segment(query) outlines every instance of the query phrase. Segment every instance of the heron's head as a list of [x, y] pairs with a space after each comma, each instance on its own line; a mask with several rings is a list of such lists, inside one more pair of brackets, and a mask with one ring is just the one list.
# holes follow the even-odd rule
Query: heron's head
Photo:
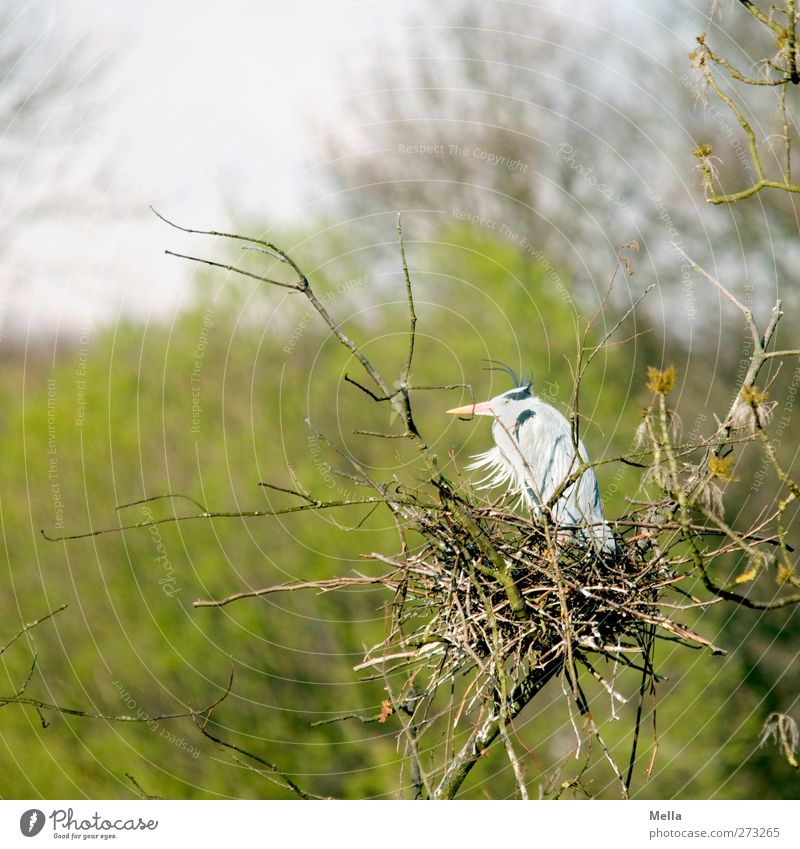
[[531, 409], [533, 398], [532, 387], [529, 383], [514, 388], [494, 397], [487, 401], [472, 403], [448, 410], [449, 414], [464, 416], [480, 415], [489, 416], [500, 421], [509, 427], [520, 420]]

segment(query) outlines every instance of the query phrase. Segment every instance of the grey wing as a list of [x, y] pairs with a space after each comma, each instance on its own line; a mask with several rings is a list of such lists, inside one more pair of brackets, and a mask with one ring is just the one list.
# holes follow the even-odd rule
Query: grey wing
[[[570, 424], [558, 411], [548, 405], [543, 405], [529, 420], [521, 424], [516, 435], [521, 452], [526, 458], [529, 471], [526, 490], [529, 503], [535, 509], [548, 502], [589, 456], [582, 442], [578, 442], [579, 454], [575, 452]], [[616, 545], [609, 527], [605, 523], [599, 488], [594, 470], [590, 468], [583, 473], [578, 480], [567, 486], [552, 509], [555, 521], [562, 525], [589, 526], [583, 534], [591, 539], [598, 548], [610, 552], [616, 551]]]
[[[516, 436], [521, 454], [526, 459], [526, 491], [533, 504], [538, 507], [548, 502], [573, 472], [577, 469], [580, 462], [576, 457], [572, 442], [570, 425], [564, 417], [549, 405], [541, 405], [530, 417], [518, 426]], [[568, 500], [567, 496], [574, 487], [574, 483], [557, 502], [556, 511]], [[580, 522], [580, 517], [576, 515], [570, 518], [564, 517], [560, 521]]]

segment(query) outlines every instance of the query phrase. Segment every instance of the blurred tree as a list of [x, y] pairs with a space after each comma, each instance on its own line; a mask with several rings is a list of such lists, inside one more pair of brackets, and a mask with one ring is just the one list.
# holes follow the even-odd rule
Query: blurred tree
[[[314, 126], [320, 140], [315, 169], [332, 187], [332, 217], [357, 218], [366, 239], [380, 240], [388, 225], [379, 215], [409, 209], [430, 235], [457, 219], [506, 235], [521, 234], [574, 279], [578, 299], [600, 289], [618, 244], [632, 238], [641, 244], [641, 270], [656, 280], [670, 306], [651, 305], [653, 319], [682, 318], [672, 330], [700, 346], [709, 336], [692, 337], [692, 329], [714, 320], [715, 296], [699, 286], [670, 244], [675, 241], [724, 280], [740, 275], [743, 264], [747, 281], [757, 281], [758, 306], [769, 309], [779, 282], [786, 302], [797, 305], [794, 287], [785, 287], [800, 259], [797, 210], [791, 197], [763, 196], [759, 204], [718, 214], [703, 203], [701, 174], [692, 175], [692, 151], [703, 141], [712, 142], [721, 179], [740, 181], [748, 175], [746, 134], [724, 106], [702, 101], [701, 78], [695, 76], [687, 56], [702, 29], [747, 54], [757, 54], [761, 43], [753, 43], [749, 14], [734, 7], [719, 24], [690, 6], [661, 0], [656, 9], [604, 4], [552, 5], [469, 1], [442, 5], [409, 28], [405, 48], [395, 51], [385, 45], [352, 68], [346, 84], [347, 97]], [[780, 130], [763, 103], [752, 118], [766, 135]]]
[[[197, 306], [170, 326], [121, 324], [53, 366], [47, 352], [8, 362], [1, 376], [6, 407], [0, 426], [5, 459], [0, 504], [7, 568], [0, 614], [11, 632], [62, 602], [71, 606], [32, 634], [40, 656], [27, 695], [112, 715], [141, 711], [150, 716], [208, 704], [223, 692], [232, 657], [237, 669], [233, 693], [215, 712], [214, 735], [279, 765], [310, 792], [353, 798], [398, 794], [395, 720], [364, 725], [354, 720], [311, 728], [310, 723], [348, 712], [375, 718], [386, 695], [381, 681], [360, 681], [351, 669], [383, 634], [383, 596], [371, 588], [313, 596], [269, 596], [216, 610], [192, 609], [190, 602], [290, 580], [318, 580], [364, 568], [363, 551], [392, 551], [395, 531], [366, 510], [359, 529], [345, 534], [336, 524], [353, 527], [353, 514], [221, 520], [138, 530], [63, 544], [46, 543], [38, 534], [114, 524], [109, 497], [123, 503], [173, 490], [196, 497], [213, 508], [262, 509], [292, 502], [256, 489], [258, 479], [348, 497], [353, 481], [336, 476], [341, 458], [315, 445], [301, 423], [308, 416], [381, 475], [408, 474], [415, 449], [352, 435], [354, 426], [382, 430], [394, 423], [341, 377], [355, 366], [298, 301], [253, 282], [199, 288]], [[414, 243], [410, 257], [417, 292], [418, 340], [414, 380], [426, 383], [472, 380], [481, 396], [497, 392], [498, 376], [479, 369], [487, 356], [535, 369], [536, 390], [567, 409], [575, 314], [565, 274], [528, 258], [497, 234], [477, 240], [469, 228], [458, 228], [437, 243]], [[287, 793], [199, 735], [189, 719], [125, 725], [45, 714], [44, 730], [34, 709], [5, 707], [0, 734], [10, 764], [0, 775], [2, 792], [61, 797], [78, 791], [99, 797], [134, 793], [124, 774], [129, 771], [149, 793], [170, 797], [282, 797]], [[762, 682], [743, 689], [740, 651], [723, 661], [706, 654], [687, 665], [681, 653], [665, 650], [656, 661], [669, 680], [659, 704], [663, 733], [654, 778], [636, 792], [640, 797], [783, 796], [793, 792], [775, 749], [756, 750], [762, 709]], [[368, 270], [349, 278], [354, 258], [314, 271], [322, 300], [355, 338], [366, 339], [371, 358], [390, 368], [405, 357], [407, 319], [400, 270], [377, 280]], [[585, 441], [596, 458], [627, 451], [643, 402], [643, 368], [661, 355], [658, 339], [647, 333], [599, 356], [584, 395]], [[514, 729], [535, 757], [525, 764], [550, 794], [563, 780], [602, 798], [618, 795], [597, 752], [586, 774], [576, 765], [570, 718], [556, 706], [557, 685], [540, 706], [519, 717]], [[416, 418], [444, 458], [454, 437], [462, 454], [485, 446], [486, 432], [445, 430], [444, 410], [453, 403], [451, 392], [419, 393]], [[480, 760], [464, 793], [502, 797], [514, 793], [514, 777], [502, 753]], [[620, 515], [637, 479], [637, 469], [600, 467], [598, 474], [608, 516]], [[694, 625], [729, 649], [752, 638], [752, 614], [738, 616], [741, 631], [712, 607]], [[599, 687], [591, 702], [607, 743], [618, 753], [630, 747], [629, 723], [609, 722], [607, 696]], [[18, 690], [30, 664], [30, 651], [20, 642], [4, 653], [3, 696]], [[133, 522], [170, 514], [170, 504], [128, 507], [119, 517]], [[199, 342], [204, 346], [199, 378], [199, 432], [195, 432], [193, 382]], [[701, 728], [685, 720], [700, 702], [708, 718]], [[755, 649], [763, 675], [774, 683], [774, 667], [762, 665], [772, 653]], [[310, 256], [322, 249], [323, 235], [305, 243]], [[177, 501], [177, 512], [193, 512], [191, 503]], [[682, 408], [687, 433], [698, 430]], [[646, 762], [652, 749], [643, 742], [641, 757]]]
[[16, 300], [30, 298], [37, 282], [31, 272], [31, 257], [36, 255], [37, 226], [54, 220], [62, 223], [66, 208], [73, 215], [87, 209], [88, 182], [102, 166], [102, 157], [77, 157], [73, 155], [86, 141], [86, 131], [92, 123], [98, 104], [94, 98], [109, 58], [101, 57], [92, 33], [72, 33], [68, 13], [58, 10], [53, 4], [6, 0], [0, 9], [0, 341], [18, 342], [19, 323], [14, 312]]

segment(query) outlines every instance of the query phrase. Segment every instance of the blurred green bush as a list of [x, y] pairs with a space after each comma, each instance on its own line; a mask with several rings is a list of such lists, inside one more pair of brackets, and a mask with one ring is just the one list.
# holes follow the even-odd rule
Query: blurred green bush
[[[0, 645], [27, 622], [65, 602], [70, 606], [4, 652], [0, 694], [18, 690], [36, 650], [39, 660], [25, 695], [103, 715], [171, 713], [212, 703], [225, 688], [232, 660], [237, 670], [232, 693], [214, 713], [214, 733], [279, 765], [309, 792], [348, 798], [391, 797], [401, 794], [395, 720], [368, 724], [350, 720], [314, 727], [310, 723], [342, 714], [376, 715], [385, 696], [381, 680], [363, 680], [352, 668], [383, 633], [385, 596], [378, 590], [272, 595], [219, 608], [194, 609], [191, 601], [295, 579], [312, 579], [377, 568], [359, 555], [375, 550], [391, 553], [397, 544], [387, 515], [358, 508], [280, 517], [187, 521], [63, 542], [46, 542], [39, 533], [69, 533], [197, 510], [187, 500], [160, 501], [115, 511], [114, 506], [170, 492], [188, 495], [214, 510], [248, 510], [287, 506], [293, 499], [258, 487], [259, 480], [291, 486], [294, 477], [321, 499], [352, 494], [354, 482], [335, 473], [344, 463], [310, 436], [307, 419], [382, 477], [416, 475], [412, 445], [353, 435], [352, 429], [391, 430], [391, 412], [343, 381], [345, 372], [361, 380], [357, 364], [335, 345], [299, 296], [199, 273], [193, 306], [167, 321], [144, 324], [129, 319], [81, 338], [4, 353], [0, 508], [6, 565], [0, 595]], [[576, 320], [569, 279], [531, 251], [468, 228], [449, 231], [437, 242], [409, 246], [419, 322], [413, 384], [472, 383], [480, 397], [505, 389], [502, 376], [482, 370], [488, 357], [531, 371], [537, 391], [565, 407], [569, 399]], [[199, 734], [189, 719], [132, 724], [67, 716], [10, 704], [0, 710], [0, 797], [107, 798], [133, 796], [130, 773], [148, 793], [171, 798], [284, 798], [290, 793]], [[669, 679], [658, 693], [659, 747], [652, 779], [635, 781], [633, 794], [645, 797], [796, 797], [797, 778], [772, 750], [755, 750], [774, 682], [735, 648], [772, 628], [785, 637], [799, 630], [792, 614], [760, 624], [744, 613], [711, 608], [699, 627], [734, 651], [724, 659], [680, 649], [661, 651], [662, 671]], [[315, 270], [315, 286], [385, 374], [399, 376], [406, 349], [406, 308], [400, 267], [371, 271], [367, 257], [343, 257]], [[643, 402], [644, 365], [661, 361], [663, 340], [648, 333], [598, 356], [583, 391], [584, 438], [594, 458], [628, 450]], [[516, 731], [528, 750], [525, 767], [549, 791], [576, 777], [575, 736], [555, 683], [518, 721]], [[451, 390], [430, 390], [415, 395], [418, 423], [444, 465], [486, 446], [490, 436], [481, 423], [452, 422], [442, 411], [468, 397]], [[501, 751], [482, 761], [464, 788], [469, 796], [512, 796], [515, 783]], [[623, 763], [630, 744], [632, 707], [623, 706], [615, 723], [605, 694], [592, 691], [595, 720]], [[614, 517], [639, 479], [635, 468], [608, 466], [598, 470], [607, 515]], [[618, 790], [598, 753], [580, 781], [590, 795], [614, 797]], [[649, 730], [641, 744], [640, 774], [651, 755]], [[633, 694], [639, 684], [624, 675], [624, 690]], [[622, 338], [642, 330], [632, 322]]]

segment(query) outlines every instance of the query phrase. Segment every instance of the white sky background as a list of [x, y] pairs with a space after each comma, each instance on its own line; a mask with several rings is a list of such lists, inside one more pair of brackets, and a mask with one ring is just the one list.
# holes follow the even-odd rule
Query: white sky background
[[[229, 222], [231, 209], [249, 211], [274, 225], [297, 216], [310, 188], [303, 169], [310, 163], [309, 119], [334, 105], [344, 95], [342, 70], [375, 61], [376, 45], [408, 43], [402, 25], [426, 6], [424, 0], [403, 4], [384, 1], [340, 3], [323, 0], [221, 2], [217, 0], [141, 0], [135, 3], [82, 0], [66, 2], [33, 1], [17, 24], [46, 19], [39, 46], [57, 44], [100, 59], [90, 101], [80, 88], [65, 96], [35, 136], [10, 185], [0, 189], [1, 219], [14, 218], [0, 271], [0, 301], [11, 335], [75, 330], [102, 321], [114, 321], [121, 311], [162, 315], [188, 297], [187, 266], [162, 255], [173, 234], [146, 209], [149, 203], [178, 221], [199, 227], [222, 228]], [[605, 3], [580, 3], [585, 13], [598, 19]]]
[[58, 3], [47, 18], [61, 41], [72, 45], [84, 33], [91, 44], [81, 52], [100, 56], [92, 105], [77, 90], [60, 109], [76, 124], [72, 141], [55, 115], [33, 141], [33, 154], [44, 155], [46, 166], [30, 173], [29, 162], [21, 161], [10, 207], [24, 199], [24, 211], [13, 224], [12, 263], [3, 263], [0, 282], [6, 321], [17, 334], [29, 323], [32, 333], [114, 320], [119, 309], [160, 313], [186, 295], [187, 266], [162, 256], [172, 234], [146, 210], [149, 203], [179, 221], [207, 227], [224, 227], [233, 204], [276, 222], [298, 211], [307, 152], [303, 135], [309, 116], [331, 102], [343, 64], [360, 61], [374, 45], [376, 30], [389, 39], [412, 6], [382, 2], [339, 3], [322, 0], [279, 2], [196, 0], [141, 0], [135, 4], [97, 0]]

